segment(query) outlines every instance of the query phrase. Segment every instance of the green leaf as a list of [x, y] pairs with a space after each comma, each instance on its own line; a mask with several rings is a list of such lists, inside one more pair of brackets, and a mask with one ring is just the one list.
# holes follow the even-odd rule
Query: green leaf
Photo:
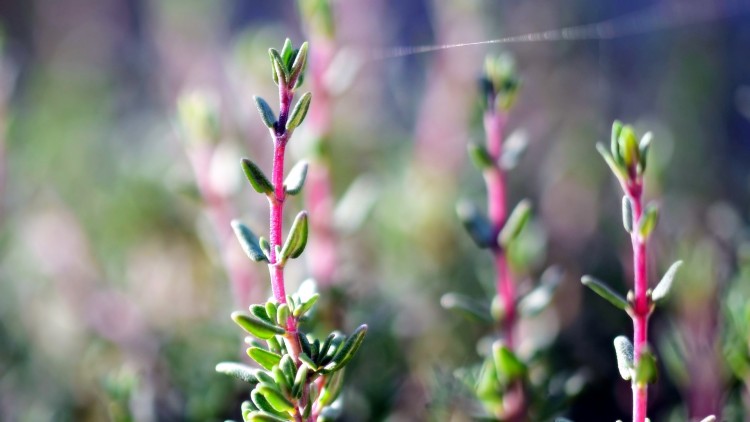
[[486, 248], [491, 247], [494, 242], [493, 236], [494, 232], [492, 225], [489, 221], [479, 210], [474, 204], [466, 201], [462, 201], [458, 203], [456, 210], [458, 217], [466, 230], [477, 245], [481, 248]]
[[622, 128], [619, 138], [618, 137], [619, 152], [623, 159], [624, 165], [627, 168], [632, 168], [637, 164], [640, 159], [639, 155], [640, 155], [636, 136], [632, 126], [627, 125]]
[[493, 356], [493, 360], [496, 368], [497, 374], [505, 379], [506, 381], [511, 382], [519, 378], [525, 374], [526, 370], [526, 366], [505, 344], [500, 341], [495, 341], [492, 346]]
[[320, 294], [316, 293], [312, 295], [304, 302], [299, 307], [295, 309], [293, 315], [299, 318], [311, 309], [319, 299], [319, 295]]
[[632, 377], [635, 369], [633, 360], [634, 358], [634, 352], [632, 342], [625, 336], [619, 336], [614, 339], [614, 344], [617, 360], [618, 370], [621, 376], [625, 380], [630, 380]]
[[286, 193], [291, 195], [295, 195], [299, 193], [303, 187], [306, 177], [308, 169], [308, 163], [304, 161], [300, 161], [292, 168], [287, 176], [284, 181], [283, 185]]
[[628, 309], [628, 304], [625, 298], [617, 293], [604, 283], [590, 276], [585, 275], [581, 280], [584, 285], [588, 287], [600, 296], [608, 301], [618, 308], [624, 310]]
[[367, 325], [363, 324], [356, 329], [354, 333], [339, 347], [330, 364], [326, 365], [325, 370], [329, 373], [342, 369], [355, 355], [362, 344], [365, 338], [368, 329]]
[[276, 365], [278, 365], [282, 357], [277, 354], [258, 347], [252, 347], [247, 349], [247, 355], [251, 358], [261, 366], [267, 370], [271, 370]]
[[494, 322], [490, 314], [489, 309], [478, 302], [466, 296], [455, 293], [445, 293], [439, 302], [444, 309], [456, 312], [472, 320], [488, 323]]
[[301, 362], [305, 365], [309, 367], [311, 370], [316, 371], [318, 370], [318, 366], [307, 354], [303, 353], [301, 353], [298, 357]]
[[293, 403], [291, 402], [279, 391], [264, 385], [260, 385], [262, 386], [257, 387], [258, 391], [266, 398], [273, 408], [280, 412], [291, 411], [294, 407]]
[[485, 147], [474, 142], [470, 142], [467, 147], [469, 155], [476, 168], [482, 171], [486, 169], [496, 167], [493, 159]]
[[266, 372], [261, 370], [258, 370], [256, 374], [257, 379], [260, 383], [268, 385], [274, 388], [278, 388], [278, 386], [276, 382], [273, 377]]
[[246, 158], [241, 159], [241, 165], [246, 177], [256, 192], [268, 195], [273, 193], [274, 189], [273, 185], [268, 179], [260, 168], [253, 162]]
[[273, 69], [273, 76], [274, 82], [278, 85], [286, 85], [288, 80], [288, 73], [281, 56], [279, 52], [274, 48], [269, 49], [269, 54], [271, 61]]
[[286, 124], [286, 130], [291, 131], [300, 125], [306, 116], [308, 111], [312, 95], [309, 91], [300, 98], [290, 114], [289, 118]]
[[298, 77], [304, 72], [307, 62], [308, 42], [303, 42], [298, 51], [291, 66], [290, 77], [290, 83], [295, 83], [295, 88], [301, 85], [301, 81]]
[[633, 229], [633, 214], [632, 201], [626, 194], [622, 199], [622, 208], [623, 224], [625, 229], [628, 233], [632, 233]]
[[254, 411], [249, 414], [246, 420], [252, 422], [286, 422], [290, 420], [287, 418], [280, 418], [266, 412], [260, 411]]
[[652, 137], [653, 137], [651, 132], [647, 132], [641, 139], [639, 146], [639, 158], [640, 156], [639, 165], [639, 173], [642, 174], [645, 172], [647, 164], [647, 156], [651, 145]]
[[318, 402], [325, 406], [332, 404], [340, 394], [343, 385], [344, 371], [339, 371], [327, 377], [326, 382], [320, 393], [319, 397]]
[[289, 413], [283, 413], [275, 409], [263, 394], [257, 388], [251, 392], [251, 397], [252, 401], [257, 407], [260, 410], [267, 413], [279, 418], [283, 418], [284, 421], [289, 418]]
[[298, 258], [304, 250], [307, 243], [308, 233], [308, 213], [302, 210], [295, 219], [282, 249], [281, 254], [282, 259], [293, 258]]
[[262, 236], [261, 235], [258, 239], [258, 244], [264, 254], [266, 258], [266, 260], [270, 259], [270, 244], [266, 238]]
[[294, 55], [294, 49], [290, 39], [288, 37], [285, 41], [281, 51], [282, 62], [285, 66], [286, 69], [289, 69]]
[[297, 335], [298, 339], [301, 349], [302, 353], [307, 354], [309, 357], [311, 354], [311, 345], [305, 333], [298, 331]]
[[276, 301], [270, 300], [265, 303], [264, 308], [267, 316], [272, 323], [276, 321], [277, 307], [277, 306], [275, 302]]
[[556, 267], [551, 267], [543, 273], [540, 283], [536, 288], [519, 300], [518, 305], [518, 310], [520, 314], [528, 318], [535, 316], [542, 312], [551, 302], [555, 292], [561, 280], [562, 276], [561, 272]]
[[656, 359], [653, 353], [651, 353], [649, 349], [644, 349], [641, 353], [640, 358], [636, 364], [635, 373], [635, 382], [640, 386], [653, 383], [657, 380], [658, 374]]
[[498, 238], [499, 245], [505, 248], [514, 240], [517, 238], [529, 220], [531, 215], [531, 205], [529, 200], [521, 200], [513, 210], [500, 231]]
[[278, 325], [281, 326], [286, 326], [287, 321], [290, 315], [289, 307], [285, 302], [277, 307], [277, 316], [276, 320]]
[[293, 385], [296, 372], [296, 366], [293, 359], [290, 355], [284, 355], [278, 365], [281, 369], [285, 377], [286, 381], [286, 385], [291, 386]]
[[228, 362], [221, 362], [215, 366], [216, 373], [217, 372], [232, 376], [240, 380], [253, 384], [258, 383], [257, 374], [258, 370], [243, 364]]
[[257, 408], [252, 402], [248, 401], [243, 401], [241, 405], [241, 411], [243, 419], [244, 420], [249, 420], [249, 414], [254, 411], [255, 411], [259, 410]]
[[240, 243], [243, 250], [250, 259], [257, 262], [268, 261], [259, 244], [258, 240], [250, 229], [244, 224], [237, 220], [232, 220], [231, 225]]
[[270, 319], [269, 315], [267, 314], [265, 306], [256, 304], [252, 304], [249, 308], [251, 314], [271, 324], [274, 324], [274, 320]]
[[677, 271], [683, 263], [680, 259], [671, 265], [660, 281], [654, 289], [651, 296], [653, 302], [658, 303], [662, 302], [666, 298], [670, 292], [673, 284], [673, 281]]
[[293, 395], [298, 399], [302, 396], [303, 389], [307, 380], [308, 370], [308, 366], [302, 364], [297, 371], [294, 381], [293, 388]]
[[620, 154], [619, 144], [618, 141], [623, 128], [622, 122], [615, 120], [612, 125], [611, 140], [611, 145], [610, 149], [611, 153], [611, 157], [613, 158], [615, 163], [622, 165], [624, 164], [623, 158]]
[[265, 125], [269, 128], [274, 128], [276, 122], [276, 118], [274, 113], [268, 103], [262, 98], [258, 96], [253, 96], [257, 108]]
[[249, 333], [261, 339], [267, 340], [275, 335], [285, 333], [284, 329], [278, 326], [265, 321], [253, 315], [250, 315], [237, 311], [231, 314], [232, 319], [241, 327]]
[[649, 204], [640, 219], [638, 226], [638, 232], [641, 238], [645, 240], [649, 237], [656, 225], [658, 218], [658, 207], [653, 204]]
[[616, 177], [622, 181], [627, 180], [627, 174], [624, 168], [614, 160], [612, 156], [601, 143], [597, 143], [596, 146], [597, 151], [600, 153]]

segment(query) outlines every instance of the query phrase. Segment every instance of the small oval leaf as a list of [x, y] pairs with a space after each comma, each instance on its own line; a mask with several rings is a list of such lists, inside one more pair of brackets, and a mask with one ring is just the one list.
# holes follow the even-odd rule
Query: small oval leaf
[[243, 364], [231, 362], [221, 362], [215, 366], [216, 373], [217, 372], [229, 375], [246, 382], [253, 384], [258, 383], [257, 374], [258, 370]]
[[277, 354], [258, 347], [252, 347], [247, 349], [247, 355], [251, 358], [261, 366], [267, 370], [271, 370], [274, 366], [279, 364], [282, 358], [281, 356]]
[[293, 258], [298, 258], [304, 250], [307, 243], [308, 233], [308, 213], [302, 210], [295, 219], [282, 249], [281, 254], [282, 259]]
[[618, 308], [625, 310], [628, 308], [628, 304], [625, 298], [617, 293], [604, 283], [590, 276], [584, 276], [580, 279], [584, 285], [588, 287], [600, 296], [608, 301]]
[[625, 336], [619, 336], [614, 339], [614, 344], [617, 360], [618, 370], [621, 376], [625, 380], [630, 380], [632, 377], [634, 369], [634, 350], [631, 341]]
[[241, 161], [241, 166], [246, 177], [256, 192], [267, 195], [273, 193], [274, 189], [273, 185], [258, 166], [254, 162], [244, 157]]
[[291, 131], [300, 125], [306, 116], [308, 111], [312, 95], [309, 91], [300, 98], [292, 111], [286, 124], [286, 130]]
[[264, 123], [268, 128], [273, 128], [276, 122], [276, 118], [274, 113], [269, 105], [263, 98], [258, 96], [253, 96], [254, 100], [256, 104], [256, 107], [259, 112]]
[[652, 299], [655, 303], [659, 303], [663, 301], [668, 295], [671, 290], [673, 283], [673, 281], [677, 271], [683, 263], [680, 259], [672, 264], [662, 278], [653, 291], [652, 295]]
[[286, 193], [291, 195], [295, 195], [299, 193], [303, 187], [306, 177], [308, 169], [308, 163], [304, 161], [300, 161], [292, 168], [283, 183]]
[[249, 315], [241, 312], [233, 312], [231, 316], [234, 321], [241, 327], [249, 333], [261, 339], [266, 340], [278, 334], [284, 334], [285, 330], [278, 326], [265, 321], [253, 315]]

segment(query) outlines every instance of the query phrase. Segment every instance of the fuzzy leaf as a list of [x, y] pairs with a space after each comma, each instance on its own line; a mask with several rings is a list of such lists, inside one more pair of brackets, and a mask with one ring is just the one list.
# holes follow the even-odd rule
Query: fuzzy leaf
[[602, 156], [616, 177], [622, 181], [627, 180], [627, 174], [622, 166], [615, 161], [615, 160], [601, 143], [597, 143], [596, 146], [597, 150]]
[[246, 177], [256, 192], [267, 195], [273, 193], [274, 189], [273, 185], [258, 166], [252, 161], [244, 157], [241, 161], [241, 165]]
[[269, 323], [269, 324], [273, 324], [275, 320], [271, 320], [266, 310], [265, 306], [256, 304], [252, 304], [249, 308], [251, 314]]
[[295, 195], [299, 193], [303, 187], [306, 177], [308, 169], [308, 163], [305, 161], [300, 161], [292, 168], [285, 179], [283, 184], [285, 192], [291, 195]]
[[635, 372], [635, 382], [639, 385], [644, 385], [654, 383], [658, 376], [656, 360], [655, 356], [647, 348], [641, 352], [640, 358], [636, 365]]
[[617, 293], [604, 283], [590, 276], [583, 276], [581, 280], [584, 285], [588, 287], [600, 296], [608, 301], [618, 308], [625, 310], [628, 306], [627, 300]]
[[299, 356], [300, 361], [305, 365], [309, 367], [311, 370], [316, 371], [318, 370], [318, 366], [307, 354], [303, 353], [302, 352]]
[[297, 53], [291, 66], [290, 77], [290, 83], [293, 82], [295, 83], [295, 88], [301, 85], [300, 75], [304, 72], [307, 62], [308, 43], [304, 42], [300, 47]]
[[522, 376], [526, 371], [526, 365], [504, 344], [500, 341], [496, 341], [492, 346], [493, 356], [493, 360], [496, 368], [497, 374], [505, 379], [506, 381], [511, 382]]
[[647, 133], [643, 135], [639, 144], [639, 158], [640, 156], [639, 165], [639, 173], [642, 174], [645, 172], [647, 164], [647, 158], [648, 152], [650, 148], [652, 139], [653, 137], [651, 132], [647, 132]]
[[275, 409], [263, 394], [258, 390], [260, 389], [256, 389], [251, 392], [251, 397], [252, 401], [259, 410], [265, 412], [278, 418], [285, 420], [289, 417], [288, 413], [283, 413]]
[[285, 302], [277, 307], [277, 316], [276, 320], [278, 325], [283, 326], [285, 326], [290, 315], [290, 312], [289, 307]]
[[470, 142], [467, 147], [469, 155], [476, 168], [481, 171], [495, 166], [494, 160], [484, 146], [474, 143], [475, 142]]
[[257, 388], [260, 393], [266, 398], [273, 408], [280, 412], [284, 412], [292, 410], [294, 407], [293, 403], [292, 403], [279, 391], [264, 385], [262, 385]]
[[244, 224], [237, 220], [232, 220], [231, 225], [240, 243], [243, 250], [250, 259], [257, 262], [268, 261], [268, 259], [263, 252], [259, 244], [258, 240], [249, 228]]
[[618, 141], [623, 128], [622, 122], [615, 120], [612, 125], [611, 138], [611, 144], [610, 148], [611, 156], [614, 160], [614, 162], [621, 165], [624, 164], [623, 158], [620, 154], [619, 144]]
[[269, 54], [271, 61], [273, 69], [273, 76], [274, 82], [278, 85], [286, 85], [288, 80], [288, 73], [285, 66], [282, 58], [279, 52], [274, 48], [269, 49]]
[[630, 380], [632, 377], [634, 369], [634, 352], [632, 342], [625, 336], [617, 336], [614, 341], [614, 345], [616, 354], [619, 373], [624, 380]]
[[716, 416], [712, 415], [710, 415], [701, 420], [700, 422], [716, 422], [717, 420]]
[[683, 263], [681, 260], [680, 260], [673, 263], [669, 268], [660, 281], [654, 289], [651, 297], [654, 302], [659, 303], [663, 301], [667, 296], [671, 290], [673, 282], [675, 276], [677, 271]]
[[303, 211], [298, 214], [293, 223], [283, 247], [281, 251], [281, 259], [296, 258], [300, 256], [304, 250], [307, 243], [308, 233], [308, 217], [307, 212]]
[[633, 229], [633, 212], [632, 203], [629, 197], [625, 195], [622, 200], [622, 208], [623, 224], [625, 229], [628, 233], [632, 233]]
[[247, 349], [247, 355], [251, 358], [261, 366], [267, 370], [271, 370], [276, 365], [278, 365], [281, 359], [281, 356], [277, 354], [258, 347], [252, 347]]
[[540, 284], [536, 288], [519, 300], [518, 305], [518, 310], [520, 314], [526, 317], [532, 317], [537, 315], [547, 307], [551, 302], [555, 292], [563, 276], [557, 268], [551, 267], [542, 275]]
[[639, 155], [639, 151], [637, 139], [634, 131], [632, 127], [627, 125], [622, 128], [619, 138], [618, 137], [619, 151], [624, 163], [625, 168], [633, 168], [638, 162], [640, 160]]
[[216, 373], [217, 372], [229, 375], [246, 382], [253, 384], [259, 383], [256, 374], [259, 371], [246, 365], [232, 362], [221, 362], [215, 366]]
[[274, 113], [268, 103], [262, 98], [258, 96], [253, 96], [257, 108], [265, 125], [269, 128], [273, 128], [276, 122], [276, 118]]
[[286, 418], [280, 418], [266, 412], [260, 411], [254, 411], [250, 413], [246, 419], [246, 421], [253, 422], [286, 422], [290, 419]]
[[292, 389], [294, 397], [298, 399], [301, 397], [307, 378], [308, 370], [308, 366], [304, 365], [300, 365], [299, 369], [297, 371]]
[[292, 131], [302, 123], [305, 118], [308, 111], [312, 95], [309, 91], [300, 98], [290, 114], [289, 118], [286, 124], [286, 131]]
[[332, 404], [339, 395], [342, 389], [343, 383], [343, 375], [345, 371], [339, 371], [327, 377], [326, 382], [321, 392], [318, 400], [322, 405], [326, 406]]
[[265, 312], [270, 322], [275, 322], [276, 320], [277, 306], [275, 302], [271, 300], [267, 301], [264, 306]]
[[487, 307], [468, 297], [455, 293], [445, 293], [439, 302], [444, 309], [454, 311], [470, 319], [488, 323], [494, 322]]
[[494, 243], [493, 235], [494, 231], [490, 222], [479, 210], [474, 204], [466, 201], [460, 201], [456, 208], [457, 214], [464, 227], [476, 244], [481, 248], [488, 248]]
[[653, 231], [656, 225], [658, 218], [658, 207], [653, 204], [649, 204], [640, 219], [638, 226], [638, 232], [642, 239], [647, 239]]
[[341, 369], [353, 358], [364, 341], [368, 329], [367, 325], [363, 324], [357, 328], [347, 340], [339, 347], [330, 364], [326, 365], [325, 369], [328, 373], [337, 371]]
[[256, 376], [257, 378], [260, 383], [268, 385], [274, 388], [278, 388], [278, 386], [276, 382], [273, 377], [266, 372], [261, 370], [258, 370]]
[[291, 386], [293, 385], [296, 372], [296, 366], [293, 359], [290, 355], [284, 355], [278, 365], [281, 369], [285, 377], [286, 381], [286, 385]]
[[236, 311], [232, 313], [231, 317], [237, 324], [249, 333], [259, 338], [266, 340], [278, 334], [284, 334], [285, 330], [278, 326], [265, 321], [255, 316]]
[[294, 49], [290, 39], [286, 38], [280, 54], [281, 54], [282, 62], [287, 70], [289, 69], [294, 55]]
[[301, 317], [313, 307], [319, 298], [319, 294], [315, 293], [309, 297], [306, 301], [302, 303], [299, 307], [295, 309], [294, 313], [293, 313], [295, 317]]
[[498, 243], [503, 247], [508, 247], [509, 244], [518, 237], [521, 232], [530, 218], [531, 214], [531, 205], [529, 200], [521, 200], [513, 210], [503, 226], [498, 236]]

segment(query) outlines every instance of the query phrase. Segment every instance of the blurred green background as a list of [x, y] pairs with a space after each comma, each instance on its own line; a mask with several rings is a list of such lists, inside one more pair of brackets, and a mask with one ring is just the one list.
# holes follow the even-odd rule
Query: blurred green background
[[[290, 147], [293, 160], [314, 156], [323, 144], [335, 199], [337, 268], [334, 287], [326, 292], [340, 312], [335, 325], [347, 331], [366, 321], [372, 330], [349, 375], [345, 421], [469, 420], [460, 410], [461, 389], [449, 376], [454, 368], [478, 361], [475, 345], [485, 330], [440, 308], [440, 296], [451, 289], [480, 297], [491, 294], [491, 257], [476, 250], [454, 214], [457, 199], [484, 203], [484, 185], [466, 158], [466, 142], [483, 138], [476, 82], [486, 53], [513, 52], [523, 81], [509, 125], [514, 135], [529, 140], [529, 152], [510, 177], [510, 202], [529, 197], [534, 205], [533, 227], [525, 232], [521, 255], [531, 269], [519, 279], [535, 279], [547, 265], [558, 265], [566, 274], [552, 308], [524, 325], [521, 349], [550, 344], [553, 367], [561, 373], [578, 373], [581, 386], [561, 414], [580, 422], [629, 418], [630, 386], [618, 377], [611, 339], [631, 332], [629, 319], [583, 289], [578, 280], [583, 272], [600, 276], [625, 292], [630, 281], [629, 241], [621, 226], [619, 190], [593, 144], [606, 140], [615, 117], [655, 133], [647, 198], [657, 198], [663, 212], [650, 253], [651, 277], [656, 280], [675, 258], [687, 261], [677, 280], [678, 294], [652, 318], [651, 331], [662, 372], [650, 395], [652, 421], [680, 421], [715, 412], [728, 421], [750, 420], [750, 48], [750, 7], [746, 1], [519, 1], [339, 0], [332, 3], [334, 34], [291, 1], [111, 0], [13, 0], [0, 2], [3, 45], [0, 67], [0, 421], [218, 421], [235, 417], [247, 389], [213, 370], [216, 362], [242, 358], [241, 335], [227, 316], [242, 304], [265, 299], [269, 293], [266, 269], [232, 252], [223, 221], [240, 216], [260, 229], [266, 224], [266, 203], [243, 182], [238, 158], [246, 155], [270, 164], [270, 139], [253, 106], [252, 94], [275, 99], [266, 51], [289, 37], [297, 44], [309, 38], [312, 51], [328, 42], [334, 53], [324, 85], [331, 95], [326, 107], [332, 121], [321, 144], [301, 127]], [[611, 26], [633, 34], [611, 39], [520, 43], [459, 48], [397, 58], [377, 58], [390, 47], [475, 41], [611, 20]], [[211, 92], [221, 112], [219, 136], [207, 147], [189, 142], [175, 119], [178, 94], [195, 89]], [[288, 268], [292, 286], [304, 280], [311, 264], [300, 261]], [[313, 89], [312, 113], [323, 102], [308, 81], [303, 89]], [[305, 206], [295, 198], [289, 210]]]

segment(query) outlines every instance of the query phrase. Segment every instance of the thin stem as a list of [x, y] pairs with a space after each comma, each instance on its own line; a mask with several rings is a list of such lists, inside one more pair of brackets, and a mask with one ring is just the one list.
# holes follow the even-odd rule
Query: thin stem
[[[493, 249], [496, 271], [496, 289], [504, 308], [504, 316], [501, 331], [509, 347], [513, 349], [513, 331], [515, 323], [515, 286], [508, 265], [505, 250], [498, 246]], [[488, 201], [488, 216], [496, 235], [507, 218], [506, 185], [504, 173], [499, 164], [484, 170], [484, 177], [487, 189]], [[506, 119], [506, 115], [495, 110], [488, 110], [484, 116], [484, 125], [486, 134], [487, 150], [494, 162], [498, 163], [502, 152], [502, 142]]]
[[[649, 300], [647, 296], [648, 282], [646, 246], [646, 239], [642, 238], [636, 229], [632, 231], [631, 238], [633, 249], [634, 277], [634, 289], [635, 297], [632, 315], [634, 330], [634, 363], [637, 367], [644, 349], [647, 345], [648, 333], [648, 321], [650, 313]], [[647, 384], [637, 384], [634, 380], [632, 384], [633, 394], [633, 422], [644, 422], [646, 418], [647, 404]], [[633, 207], [633, 213], [634, 223], [640, 221], [643, 212], [642, 193], [642, 185], [638, 182], [627, 191]]]

